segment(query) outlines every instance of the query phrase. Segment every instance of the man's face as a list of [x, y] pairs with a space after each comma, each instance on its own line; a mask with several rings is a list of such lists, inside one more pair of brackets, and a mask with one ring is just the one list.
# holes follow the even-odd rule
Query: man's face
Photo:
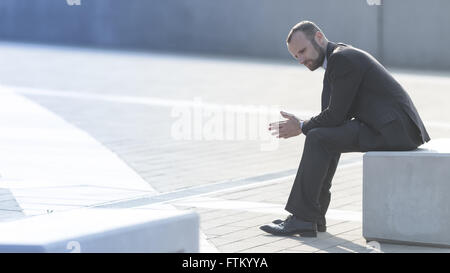
[[[308, 39], [302, 31], [298, 31], [293, 34], [290, 43], [287, 44], [288, 49], [292, 56], [301, 64], [305, 65], [309, 70], [313, 71], [322, 65], [325, 57], [325, 50], [320, 47], [314, 39], [312, 41], [308, 40]], [[316, 33], [317, 37], [321, 38], [320, 33]]]

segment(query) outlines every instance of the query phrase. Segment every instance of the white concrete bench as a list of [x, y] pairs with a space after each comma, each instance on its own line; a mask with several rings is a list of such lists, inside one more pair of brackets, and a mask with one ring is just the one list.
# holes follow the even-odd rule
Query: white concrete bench
[[31, 217], [20, 220], [0, 223], [0, 252], [49, 252], [53, 253], [68, 252], [158, 252], [187, 252], [191, 253], [199, 251], [199, 220], [196, 213], [176, 210], [132, 209], [79, 209], [70, 211]]
[[382, 242], [402, 243], [419, 245], [445, 246], [450, 248], [450, 139], [440, 139], [431, 141], [414, 151], [391, 152], [367, 152], [363, 158], [363, 235], [366, 240], [370, 241], [374, 240]]

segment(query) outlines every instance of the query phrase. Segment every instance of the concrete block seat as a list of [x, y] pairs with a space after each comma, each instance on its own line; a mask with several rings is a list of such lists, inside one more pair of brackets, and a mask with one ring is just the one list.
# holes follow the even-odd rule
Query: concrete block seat
[[363, 158], [363, 237], [368, 241], [376, 241], [383, 242], [450, 247], [450, 139], [432, 140], [413, 151], [403, 151], [399, 152], [385, 151], [367, 152]]
[[198, 215], [193, 212], [174, 210], [137, 209], [78, 209], [65, 212], [57, 212], [46, 215], [36, 216], [14, 221], [0, 223], [0, 252], [10, 252], [14, 253], [21, 252], [31, 253], [36, 252], [49, 252], [53, 253], [68, 252], [185, 252], [193, 253], [199, 251], [199, 222]]

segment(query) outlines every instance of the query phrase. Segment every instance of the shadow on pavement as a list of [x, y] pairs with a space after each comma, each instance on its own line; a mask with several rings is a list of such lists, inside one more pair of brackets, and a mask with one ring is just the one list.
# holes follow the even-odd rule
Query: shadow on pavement
[[16, 220], [25, 217], [23, 210], [18, 203], [10, 190], [5, 188], [0, 188], [0, 222], [7, 221]]

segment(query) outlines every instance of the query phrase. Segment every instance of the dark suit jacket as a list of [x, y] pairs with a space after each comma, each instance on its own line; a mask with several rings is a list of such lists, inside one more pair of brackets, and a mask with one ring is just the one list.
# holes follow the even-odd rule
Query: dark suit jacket
[[430, 138], [418, 113], [410, 97], [404, 89], [380, 63], [369, 53], [345, 44], [329, 42], [327, 48], [327, 66], [324, 77], [324, 84], [322, 94], [322, 112], [304, 123], [302, 132], [306, 135], [310, 129], [321, 127], [331, 127], [338, 126], [353, 118], [358, 119], [372, 130], [379, 132], [389, 138], [395, 138], [396, 136], [383, 131], [387, 124], [394, 120], [405, 122], [408, 117], [412, 120], [417, 130], [410, 132], [415, 139], [420, 139], [421, 143], [428, 142]]

